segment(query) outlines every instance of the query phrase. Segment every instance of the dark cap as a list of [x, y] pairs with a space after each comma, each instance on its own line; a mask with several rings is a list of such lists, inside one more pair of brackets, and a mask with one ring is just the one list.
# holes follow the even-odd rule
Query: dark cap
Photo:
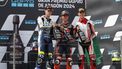
[[85, 12], [85, 9], [81, 8], [80, 9], [79, 7], [78, 12]]
[[46, 10], [48, 10], [53, 11], [53, 10], [52, 6], [48, 5], [47, 5], [45, 9]]
[[65, 10], [61, 12], [61, 16], [68, 15], [69, 15], [69, 12]]

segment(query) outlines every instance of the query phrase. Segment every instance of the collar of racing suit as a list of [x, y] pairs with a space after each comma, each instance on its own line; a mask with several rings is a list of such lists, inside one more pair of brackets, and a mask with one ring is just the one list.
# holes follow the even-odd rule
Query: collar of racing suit
[[88, 20], [85, 18], [79, 18], [79, 22], [85, 24], [86, 24]]

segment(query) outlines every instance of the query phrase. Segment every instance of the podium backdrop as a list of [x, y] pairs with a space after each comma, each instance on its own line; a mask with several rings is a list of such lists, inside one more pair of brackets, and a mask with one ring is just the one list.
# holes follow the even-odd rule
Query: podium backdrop
[[77, 11], [79, 7], [81, 7], [85, 8], [85, 0], [0, 0], [0, 57], [0, 68], [5, 69], [12, 69], [12, 49], [13, 25], [13, 16], [15, 15], [19, 15], [20, 19], [19, 30], [19, 34], [18, 38], [19, 40], [19, 44], [21, 48], [21, 50], [17, 50], [19, 53], [19, 59], [17, 60], [17, 64], [16, 69], [26, 69], [28, 68], [27, 64], [29, 63], [28, 60], [28, 53], [32, 44], [32, 42], [37, 41], [38, 30], [37, 23], [37, 17], [43, 15], [44, 13], [44, 9], [47, 5], [51, 5], [54, 9], [53, 16], [50, 17], [56, 22], [59, 18], [60, 14], [62, 10], [66, 10], [70, 12], [70, 23], [72, 23], [74, 19], [77, 14]]
[[[36, 17], [43, 15], [43, 12], [46, 5], [48, 5], [48, 4], [53, 6], [54, 10], [53, 16], [50, 17], [56, 22], [59, 19], [60, 13], [63, 10], [68, 10], [70, 13], [70, 23], [72, 23], [78, 20], [77, 13], [77, 9], [80, 7], [86, 7], [87, 14], [87, 18], [92, 20], [94, 23], [98, 41], [100, 44], [101, 52], [103, 56], [103, 62], [99, 69], [108, 69], [112, 68], [111, 56], [110, 55], [112, 50], [116, 50], [120, 51], [120, 36], [122, 36], [122, 0], [81, 0], [0, 0], [0, 57], [0, 68], [5, 69], [11, 69], [11, 66], [9, 67], [10, 62], [8, 63], [10, 55], [10, 50], [12, 43], [13, 26], [12, 19], [15, 14], [19, 15], [20, 19], [19, 30], [19, 39], [21, 47], [22, 50], [20, 52], [22, 51], [22, 53], [20, 61], [21, 62], [17, 64], [22, 64], [23, 66], [28, 63], [28, 53], [30, 50], [31, 43], [34, 41], [37, 41], [37, 31], [38, 31], [36, 19], [38, 18]], [[117, 64], [114, 64], [115, 68]], [[75, 53], [75, 48], [74, 51]], [[116, 69], [118, 69], [117, 67]]]

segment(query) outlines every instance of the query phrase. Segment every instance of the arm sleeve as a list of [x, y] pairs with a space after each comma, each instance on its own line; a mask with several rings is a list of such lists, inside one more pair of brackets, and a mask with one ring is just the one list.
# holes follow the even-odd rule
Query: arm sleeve
[[42, 16], [41, 18], [40, 15], [37, 19], [37, 21], [39, 28], [42, 28], [43, 26]]
[[91, 22], [90, 20], [90, 27], [92, 34], [91, 32], [91, 37], [92, 39], [96, 36], [95, 31], [94, 25], [92, 20]]

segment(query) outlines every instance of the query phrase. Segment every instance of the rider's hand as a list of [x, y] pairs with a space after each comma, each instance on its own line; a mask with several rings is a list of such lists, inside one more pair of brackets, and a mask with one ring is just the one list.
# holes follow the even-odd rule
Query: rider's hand
[[91, 40], [87, 38], [85, 41], [85, 43], [92, 41]]
[[77, 31], [81, 30], [80, 29], [80, 26], [78, 24], [76, 27]]
[[60, 26], [61, 31], [65, 30], [64, 29], [64, 27], [62, 26]]
[[54, 27], [56, 27], [56, 24], [54, 23], [51, 25]]

